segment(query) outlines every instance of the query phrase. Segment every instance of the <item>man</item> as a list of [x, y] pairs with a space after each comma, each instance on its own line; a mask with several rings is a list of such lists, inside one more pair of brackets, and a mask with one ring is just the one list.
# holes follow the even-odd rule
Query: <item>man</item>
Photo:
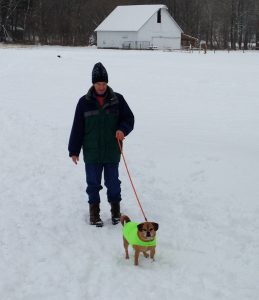
[[122, 144], [122, 140], [133, 130], [134, 124], [134, 116], [128, 105], [122, 95], [116, 93], [107, 85], [108, 81], [108, 75], [104, 66], [100, 62], [95, 64], [92, 73], [92, 80], [93, 86], [89, 89], [88, 93], [79, 99], [76, 109], [68, 147], [69, 155], [74, 163], [77, 164], [79, 160], [79, 154], [82, 147], [85, 165], [87, 188], [90, 218], [90, 224], [98, 227], [102, 227], [103, 223], [100, 217], [100, 197], [99, 192], [102, 188], [101, 183], [102, 173], [104, 173], [104, 183], [107, 189], [107, 197], [111, 207], [111, 218], [114, 225], [118, 223], [120, 218], [120, 210], [121, 192], [119, 174], [120, 148], [119, 150], [118, 139]]

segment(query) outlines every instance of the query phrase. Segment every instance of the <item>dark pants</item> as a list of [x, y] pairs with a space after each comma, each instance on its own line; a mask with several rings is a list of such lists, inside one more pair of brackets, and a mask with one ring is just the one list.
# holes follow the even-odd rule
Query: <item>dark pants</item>
[[107, 163], [103, 164], [89, 163], [85, 163], [86, 178], [87, 186], [86, 192], [88, 195], [90, 205], [91, 204], [100, 202], [100, 198], [99, 191], [103, 188], [101, 185], [102, 174], [104, 170], [104, 183], [107, 189], [107, 197], [109, 202], [117, 202], [121, 201], [121, 190], [120, 186], [121, 182], [119, 179], [119, 163]]

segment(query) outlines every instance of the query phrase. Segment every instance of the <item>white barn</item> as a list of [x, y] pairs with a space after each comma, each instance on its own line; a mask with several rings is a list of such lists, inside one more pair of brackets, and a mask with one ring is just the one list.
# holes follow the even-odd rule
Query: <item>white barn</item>
[[182, 30], [169, 13], [167, 7], [164, 5], [129, 5], [127, 6], [117, 6], [111, 13], [95, 30], [97, 33], [97, 48], [104, 48], [145, 49], [181, 49], [181, 36]]

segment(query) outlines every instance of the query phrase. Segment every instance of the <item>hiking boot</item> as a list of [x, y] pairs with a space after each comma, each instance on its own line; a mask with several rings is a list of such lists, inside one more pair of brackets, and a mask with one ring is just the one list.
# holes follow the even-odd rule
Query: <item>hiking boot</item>
[[90, 225], [95, 225], [97, 227], [101, 227], [103, 226], [103, 222], [100, 217], [100, 204], [98, 203], [94, 204], [89, 204], [90, 221]]
[[111, 208], [111, 214], [112, 224], [115, 225], [119, 223], [120, 221], [120, 215], [121, 217], [120, 208], [120, 202], [110, 202]]

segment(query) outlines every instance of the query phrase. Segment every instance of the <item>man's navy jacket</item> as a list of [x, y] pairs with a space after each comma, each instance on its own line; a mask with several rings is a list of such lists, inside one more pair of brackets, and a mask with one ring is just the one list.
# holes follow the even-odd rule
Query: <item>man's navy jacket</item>
[[134, 128], [134, 116], [125, 100], [121, 94], [113, 92], [113, 90], [108, 86], [105, 95], [104, 104], [101, 108], [95, 96], [94, 87], [92, 86], [86, 95], [80, 98], [76, 108], [74, 119], [68, 146], [69, 156], [79, 156], [81, 148], [83, 147], [84, 161], [87, 163], [117, 163], [120, 159], [120, 152], [116, 137], [116, 131], [121, 130], [126, 137]]

